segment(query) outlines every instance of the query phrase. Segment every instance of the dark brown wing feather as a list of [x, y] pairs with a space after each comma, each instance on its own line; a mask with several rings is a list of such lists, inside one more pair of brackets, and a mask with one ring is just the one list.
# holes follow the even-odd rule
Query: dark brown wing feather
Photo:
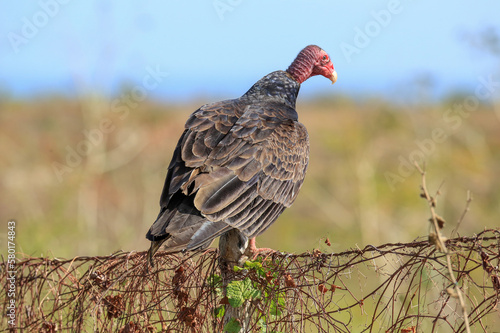
[[[190, 249], [208, 245], [213, 239], [231, 228], [236, 228], [247, 237], [253, 237], [261, 233], [271, 225], [285, 209], [293, 203], [303, 182], [308, 162], [309, 149], [308, 136], [305, 127], [295, 120], [296, 114], [293, 109], [278, 103], [245, 105], [236, 99], [205, 106], [192, 114], [186, 125], [186, 129], [178, 143], [170, 166], [160, 202], [162, 211], [148, 233], [148, 239], [158, 242], [166, 242], [167, 250]], [[176, 208], [179, 202], [191, 208], [181, 212]]]
[[277, 105], [273, 108], [266, 104], [266, 107], [250, 106], [229, 132], [210, 153], [203, 167], [205, 171], [193, 178], [195, 194], [194, 205], [210, 221], [221, 221], [239, 230], [248, 237], [253, 237], [261, 233], [274, 222], [284, 209], [293, 203], [303, 182], [308, 162], [309, 148], [307, 131], [303, 125], [287, 117], [288, 113], [282, 110], [283, 105]]

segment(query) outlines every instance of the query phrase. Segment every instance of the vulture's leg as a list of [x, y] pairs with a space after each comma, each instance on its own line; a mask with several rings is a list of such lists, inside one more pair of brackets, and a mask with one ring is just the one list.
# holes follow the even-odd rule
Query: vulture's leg
[[245, 254], [252, 260], [254, 260], [259, 254], [263, 253], [267, 255], [267, 256], [277, 251], [273, 249], [269, 248], [257, 248], [255, 243], [256, 243], [256, 237], [249, 239], [249, 241], [246, 251], [245, 249]]

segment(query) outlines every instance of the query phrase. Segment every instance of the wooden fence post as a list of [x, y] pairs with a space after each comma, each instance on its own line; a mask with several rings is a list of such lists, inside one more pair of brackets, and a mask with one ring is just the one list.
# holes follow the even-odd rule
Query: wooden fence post
[[[232, 229], [221, 236], [219, 242], [220, 257], [219, 258], [219, 266], [221, 270], [221, 276], [223, 280], [223, 289], [226, 290], [227, 285], [231, 282], [234, 275], [233, 267], [236, 265], [241, 266], [246, 258], [243, 254], [248, 244], [248, 239], [244, 236], [236, 229]], [[250, 318], [249, 312], [250, 308], [250, 303], [247, 299], [242, 306], [235, 308], [230, 305], [226, 305], [223, 321], [224, 327], [232, 318], [237, 319], [241, 326], [240, 333], [246, 333], [248, 329]]]

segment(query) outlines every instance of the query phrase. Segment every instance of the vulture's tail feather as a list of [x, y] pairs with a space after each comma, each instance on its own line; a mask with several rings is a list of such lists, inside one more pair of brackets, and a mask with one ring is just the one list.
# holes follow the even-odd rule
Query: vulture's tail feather
[[164, 243], [165, 251], [172, 252], [185, 250], [192, 238], [200, 227], [206, 222], [206, 218], [202, 216], [200, 212], [195, 208], [192, 197], [177, 192], [170, 200], [167, 205], [162, 208], [156, 220], [151, 227], [145, 237], [152, 242], [148, 253], [148, 260], [151, 266], [154, 267], [153, 256]]
[[152, 241], [149, 249], [147, 254], [148, 258], [149, 265], [153, 268], [155, 267], [154, 261], [153, 259], [154, 255], [158, 250], [161, 246], [165, 240], [160, 240], [162, 241]]

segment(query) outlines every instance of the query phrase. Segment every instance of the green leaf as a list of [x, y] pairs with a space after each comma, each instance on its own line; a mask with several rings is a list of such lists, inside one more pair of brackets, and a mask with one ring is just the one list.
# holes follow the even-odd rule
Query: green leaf
[[226, 306], [222, 305], [218, 307], [213, 309], [213, 313], [214, 317], [218, 318], [222, 318], [224, 315], [225, 311], [225, 307]]
[[245, 300], [243, 295], [245, 286], [244, 285], [243, 281], [231, 281], [227, 286], [227, 291], [226, 291], [228, 299], [230, 305], [236, 308], [241, 306], [244, 302]]
[[208, 285], [215, 288], [215, 287], [219, 287], [222, 283], [222, 277], [216, 274], [213, 274], [209, 276], [207, 280]]
[[245, 299], [257, 299], [261, 298], [261, 291], [257, 289], [253, 288], [253, 289], [247, 291], [244, 296], [245, 296]]
[[263, 267], [261, 262], [257, 261], [246, 261], [244, 265], [245, 268], [250, 269], [254, 269], [260, 277], [264, 277], [265, 275], [265, 271]]
[[240, 267], [235, 265], [233, 268], [234, 273], [235, 272], [239, 272], [245, 270], [244, 268]]
[[256, 299], [261, 297], [261, 293], [259, 289], [254, 288], [252, 281], [248, 277], [243, 280], [237, 281], [231, 281], [227, 286], [227, 290], [226, 292], [230, 305], [236, 308], [241, 306], [245, 300], [252, 299]]
[[277, 305], [276, 302], [272, 301], [270, 307], [270, 314], [273, 316], [279, 316], [281, 315], [281, 311]]
[[270, 314], [274, 316], [280, 316], [282, 313], [281, 309], [284, 308], [285, 304], [285, 298], [283, 293], [280, 293], [277, 299], [271, 301], [270, 310]]
[[224, 326], [224, 331], [230, 333], [239, 333], [241, 329], [241, 325], [240, 324], [235, 318], [231, 318], [229, 322]]
[[244, 285], [244, 293], [243, 295], [245, 299], [256, 299], [261, 297], [261, 291], [255, 288], [251, 280], [247, 277], [244, 281], [243, 279]]
[[244, 263], [244, 267], [250, 269], [258, 269], [262, 268], [262, 264], [260, 262], [254, 261], [247, 261]]
[[207, 280], [207, 284], [214, 290], [217, 297], [222, 297], [223, 295], [221, 286], [222, 286], [222, 277], [216, 274], [212, 274], [214, 275], [209, 276]]

